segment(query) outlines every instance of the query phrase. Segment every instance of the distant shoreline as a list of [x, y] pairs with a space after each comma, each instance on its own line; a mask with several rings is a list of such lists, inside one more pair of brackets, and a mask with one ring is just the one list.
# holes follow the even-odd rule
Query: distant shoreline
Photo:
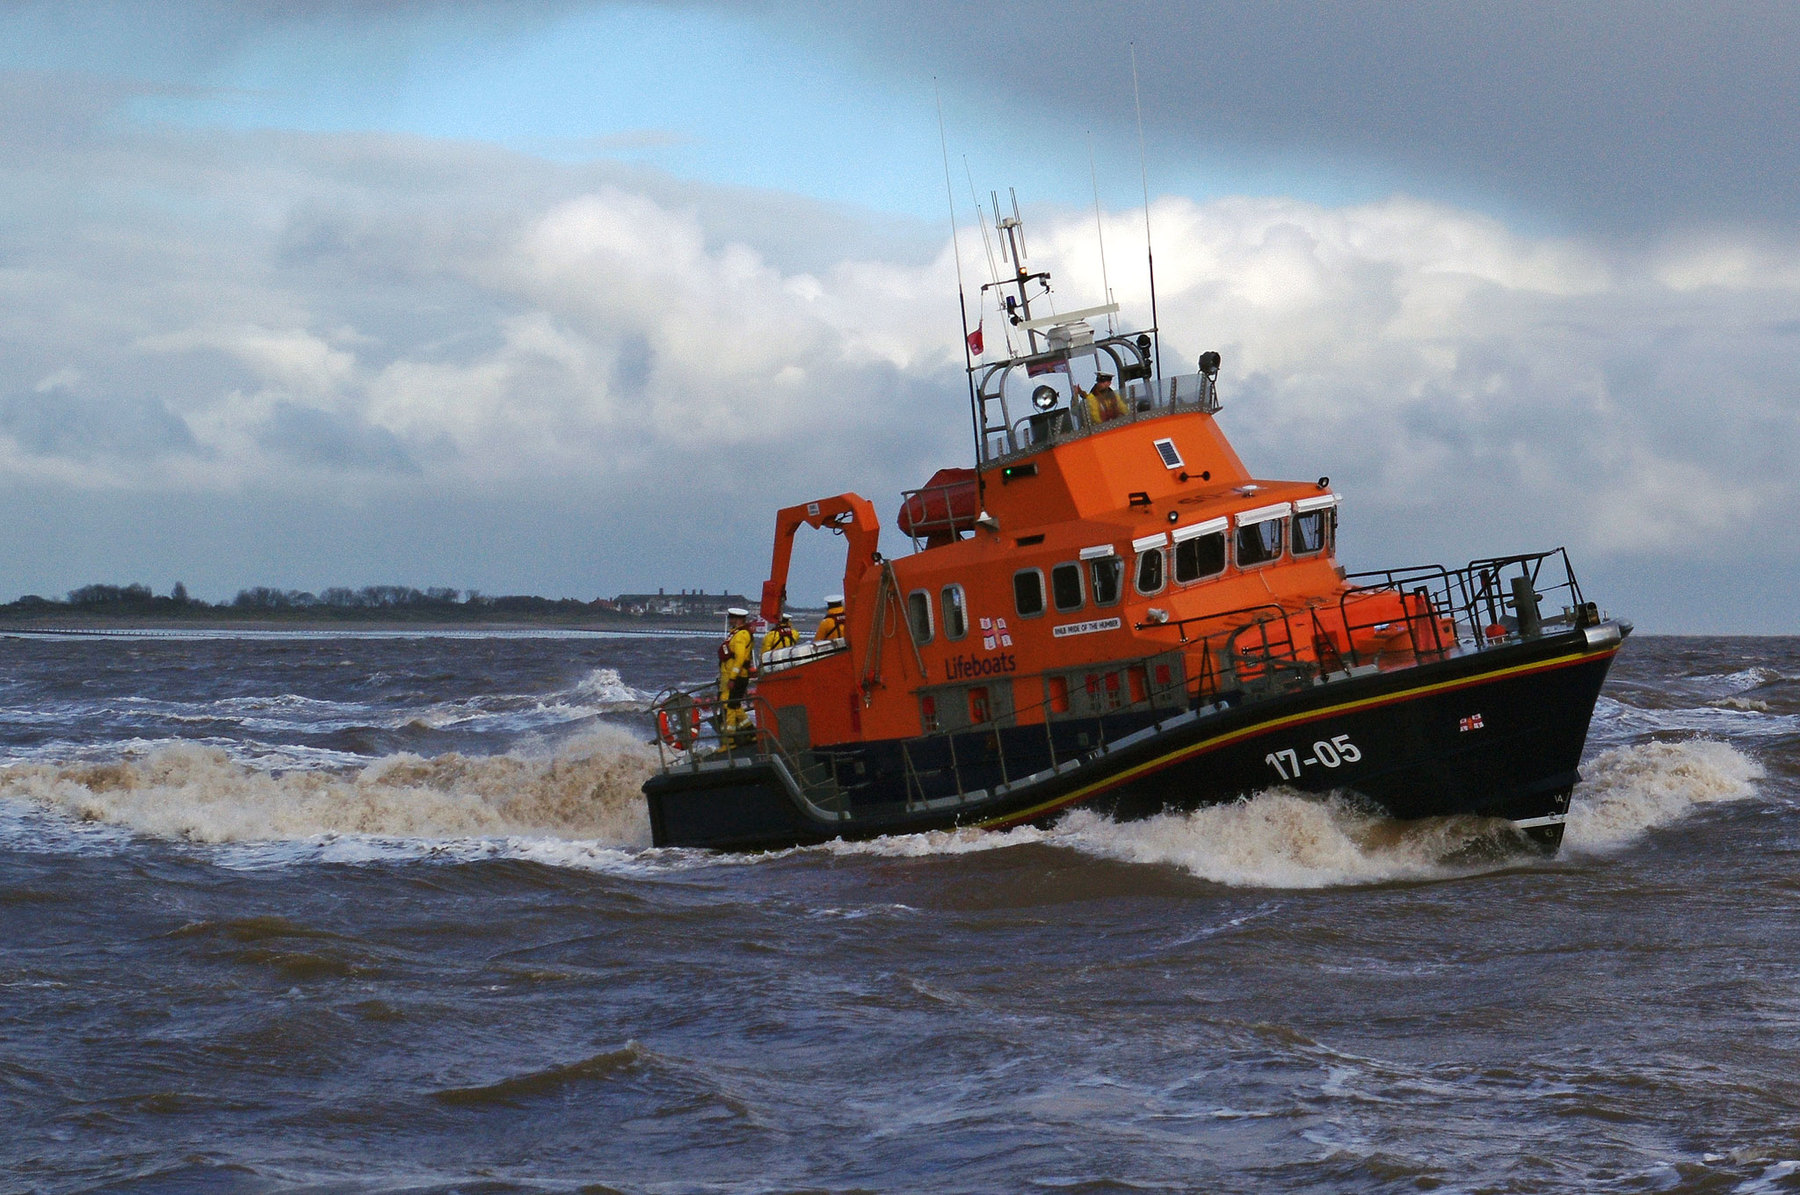
[[74, 634], [116, 631], [290, 631], [313, 632], [373, 630], [462, 631], [523, 631], [548, 629], [618, 633], [717, 630], [724, 624], [721, 616], [651, 616], [579, 614], [512, 614], [501, 616], [444, 617], [442, 612], [350, 610], [323, 616], [318, 611], [272, 612], [249, 615], [236, 609], [188, 613], [120, 614], [63, 611], [39, 616], [19, 616], [0, 610], [0, 634]]

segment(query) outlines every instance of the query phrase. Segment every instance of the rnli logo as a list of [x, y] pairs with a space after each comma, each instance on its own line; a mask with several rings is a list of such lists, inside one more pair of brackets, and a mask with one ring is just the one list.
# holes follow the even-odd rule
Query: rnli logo
[[1459, 719], [1459, 732], [1468, 732], [1483, 729], [1483, 718], [1480, 713], [1476, 713]]
[[978, 620], [982, 634], [984, 650], [993, 651], [1000, 647], [1011, 647], [1013, 642], [1010, 636], [1005, 618], [990, 618], [984, 617]]

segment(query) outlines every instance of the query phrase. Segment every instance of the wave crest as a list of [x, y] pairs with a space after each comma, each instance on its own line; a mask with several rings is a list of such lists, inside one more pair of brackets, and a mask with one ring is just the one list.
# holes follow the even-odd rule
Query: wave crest
[[1235, 886], [1312, 888], [1434, 878], [1467, 868], [1473, 858], [1490, 858], [1518, 845], [1510, 824], [1495, 819], [1460, 817], [1400, 822], [1372, 813], [1349, 800], [1311, 796], [1276, 788], [1243, 801], [1120, 823], [1081, 809], [1059, 821], [1049, 841], [1118, 861], [1176, 865], [1203, 879]]
[[115, 825], [149, 836], [209, 843], [291, 841], [341, 834], [430, 839], [538, 835], [595, 840], [632, 847], [649, 845], [649, 827], [639, 786], [656, 767], [656, 754], [621, 728], [600, 726], [562, 744], [552, 754], [473, 757], [452, 753], [429, 758], [407, 753], [386, 757], [354, 772], [274, 771], [235, 760], [219, 748], [190, 744], [163, 746], [139, 758], [103, 763], [22, 764], [0, 770], [0, 796], [18, 797], [65, 816]]
[[1673, 822], [1691, 813], [1696, 806], [1744, 799], [1755, 794], [1755, 783], [1765, 777], [1765, 769], [1750, 756], [1722, 741], [1698, 739], [1675, 742], [1653, 742], [1603, 751], [1584, 767], [1585, 781], [1577, 788], [1565, 832], [1565, 849], [1590, 853], [1612, 851], [1626, 846], [1650, 830]]

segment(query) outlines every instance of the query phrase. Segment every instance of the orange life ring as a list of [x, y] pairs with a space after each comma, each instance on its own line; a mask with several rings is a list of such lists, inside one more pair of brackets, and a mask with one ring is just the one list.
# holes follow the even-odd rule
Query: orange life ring
[[698, 738], [699, 713], [697, 705], [690, 701], [673, 708], [667, 705], [659, 709], [656, 716], [659, 737], [664, 744], [677, 750], [685, 750]]

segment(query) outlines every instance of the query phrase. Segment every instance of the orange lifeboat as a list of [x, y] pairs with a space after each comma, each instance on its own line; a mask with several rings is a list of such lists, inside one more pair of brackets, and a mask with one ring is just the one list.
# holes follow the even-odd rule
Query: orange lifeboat
[[[849, 491], [780, 509], [760, 613], [772, 621], [786, 611], [794, 537], [804, 527], [844, 537], [844, 638], [768, 652], [749, 697], [753, 742], [694, 716], [716, 683], [668, 695], [654, 709], [666, 767], [643, 785], [655, 845], [752, 849], [966, 827], [1041, 825], [1078, 806], [1121, 820], [1243, 799], [1274, 785], [1311, 793], [1349, 792], [1398, 818], [1470, 815], [1503, 820], [1541, 849], [1559, 844], [1593, 703], [1630, 624], [1606, 618], [1582, 593], [1563, 550], [1353, 573], [1337, 562], [1340, 499], [1328, 480], [1276, 480], [1251, 473], [1219, 423], [1218, 353], [1203, 353], [1194, 373], [1163, 373], [1157, 329], [1116, 329], [1117, 304], [1044, 313], [1049, 274], [1028, 269], [1017, 212], [1000, 226], [1014, 277], [981, 288], [1010, 328], [1006, 346], [967, 361], [975, 467], [941, 469], [903, 497], [896, 521], [913, 551], [884, 554], [873, 504]], [[1084, 399], [1108, 379], [1121, 382], [1120, 409], [1103, 418]]]

